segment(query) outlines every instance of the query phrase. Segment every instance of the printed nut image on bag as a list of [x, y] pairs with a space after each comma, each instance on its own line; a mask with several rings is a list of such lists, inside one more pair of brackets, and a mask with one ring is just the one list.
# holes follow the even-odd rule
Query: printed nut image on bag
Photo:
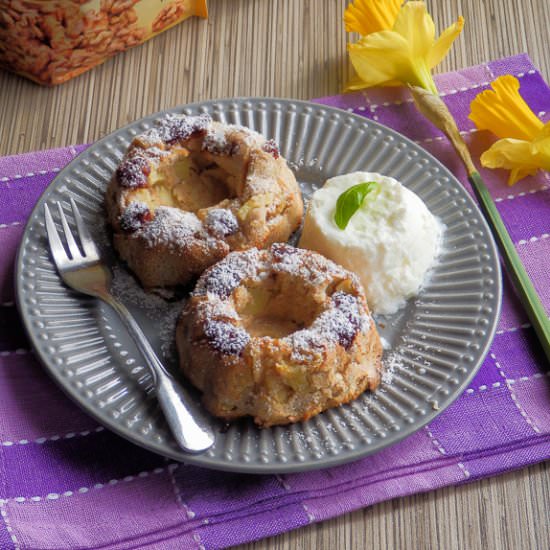
[[60, 84], [103, 62], [110, 57], [131, 47], [142, 43], [159, 33], [193, 15], [207, 17], [206, 0], [0, 0], [0, 67], [20, 74], [44, 85]]

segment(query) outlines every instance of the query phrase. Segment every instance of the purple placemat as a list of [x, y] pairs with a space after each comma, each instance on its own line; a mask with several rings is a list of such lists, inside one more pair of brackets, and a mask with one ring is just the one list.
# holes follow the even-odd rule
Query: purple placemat
[[[275, 476], [256, 476], [222, 473], [172, 462], [141, 449], [102, 428], [70, 402], [47, 377], [31, 353], [13, 302], [13, 265], [24, 224], [38, 196], [59, 170], [85, 147], [81, 146], [0, 158], [0, 547], [29, 549], [92, 548], [205, 549], [218, 548], [265, 537], [398, 496], [461, 483], [532, 464], [550, 458], [550, 370], [506, 275], [502, 316], [491, 351], [470, 387], [451, 407], [426, 427], [397, 445], [359, 461], [323, 471]], [[508, 188], [505, 172], [481, 170], [545, 306], [550, 310], [550, 177], [543, 173]], [[476, 159], [492, 140], [487, 133], [477, 132], [467, 117], [470, 101], [497, 76], [508, 73], [520, 78], [522, 94], [538, 115], [550, 118], [550, 90], [525, 54], [440, 76], [436, 80]], [[317, 100], [380, 121], [419, 142], [443, 162], [467, 185], [464, 171], [444, 138], [417, 114], [405, 90], [383, 89]]]

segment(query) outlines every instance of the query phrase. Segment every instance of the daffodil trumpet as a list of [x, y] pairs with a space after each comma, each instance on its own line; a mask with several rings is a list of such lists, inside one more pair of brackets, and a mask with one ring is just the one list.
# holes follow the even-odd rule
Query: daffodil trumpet
[[519, 81], [510, 74], [497, 78], [492, 84], [492, 90], [483, 91], [472, 101], [470, 118], [480, 130], [489, 130], [500, 139], [481, 155], [481, 162], [484, 167], [510, 169], [508, 184], [512, 185], [528, 175], [533, 175], [540, 169], [550, 171], [550, 122], [545, 124], [533, 112], [519, 93], [520, 87]]

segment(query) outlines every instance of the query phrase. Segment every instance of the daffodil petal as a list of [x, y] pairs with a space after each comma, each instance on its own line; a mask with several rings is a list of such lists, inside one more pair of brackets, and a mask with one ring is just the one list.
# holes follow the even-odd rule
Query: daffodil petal
[[540, 132], [536, 137], [536, 141], [542, 141], [546, 142], [550, 136], [550, 120], [549, 122], [545, 123], [542, 128]]
[[363, 38], [356, 43], [348, 46], [350, 59], [359, 77], [367, 87], [385, 84], [389, 81], [402, 80], [399, 76], [410, 73], [410, 55], [407, 42], [398, 34], [392, 31], [381, 31]]
[[[372, 87], [372, 85], [365, 82], [358, 77], [352, 77], [345, 87], [343, 92], [350, 92], [357, 91]], [[393, 81], [388, 81], [384, 82], [383, 87], [402, 87], [403, 83], [394, 79]]]
[[368, 86], [358, 75], [352, 77], [345, 87], [345, 91], [354, 91], [363, 89], [368, 87]]
[[512, 185], [527, 175], [534, 175], [539, 168], [543, 168], [539, 155], [533, 152], [532, 144], [528, 141], [513, 139], [501, 139], [496, 142], [485, 152], [481, 155], [481, 163], [484, 167], [491, 168], [503, 168], [511, 171], [508, 184]]
[[408, 42], [399, 34], [393, 31], [381, 31], [362, 38], [357, 43], [348, 45], [350, 59], [359, 77], [363, 82], [362, 88], [382, 85], [386, 86], [395, 85], [395, 81], [405, 84], [411, 84], [438, 93], [429, 70], [422, 59], [412, 59]]
[[393, 26], [403, 0], [354, 0], [346, 9], [344, 15], [345, 28], [347, 32], [357, 32], [363, 36], [383, 30], [390, 30]]
[[470, 106], [471, 110], [469, 117], [476, 125], [478, 129], [490, 131], [500, 138], [512, 138], [530, 141], [536, 138], [543, 127], [543, 123], [538, 119], [519, 93], [519, 81], [511, 75], [505, 75], [496, 79], [492, 84], [493, 90], [487, 90], [479, 94], [472, 102]]
[[531, 176], [536, 174], [537, 170], [536, 168], [531, 168], [531, 169], [523, 167], [516, 167], [518, 168], [513, 168], [510, 172], [507, 184], [510, 186], [512, 186], [519, 181], [527, 176]]
[[494, 143], [481, 157], [482, 165], [489, 168], [500, 168], [511, 169], [515, 167], [526, 163], [532, 157], [531, 148], [531, 143], [528, 141], [509, 138], [501, 139]]
[[542, 140], [536, 140], [532, 145], [533, 154], [537, 155], [540, 160], [541, 168], [550, 171], [550, 137]]
[[415, 1], [408, 1], [401, 9], [397, 16], [392, 30], [402, 36], [408, 42], [412, 57], [426, 58], [427, 57], [434, 42], [435, 32], [435, 27], [432, 17], [428, 14], [425, 2]]
[[451, 47], [453, 42], [461, 34], [464, 24], [464, 19], [460, 15], [458, 19], [455, 23], [444, 30], [435, 42], [428, 55], [427, 63], [431, 69], [440, 63], [446, 55]]
[[538, 166], [543, 170], [550, 171], [550, 135], [544, 138], [535, 140], [532, 144], [532, 152], [534, 156], [536, 156]]

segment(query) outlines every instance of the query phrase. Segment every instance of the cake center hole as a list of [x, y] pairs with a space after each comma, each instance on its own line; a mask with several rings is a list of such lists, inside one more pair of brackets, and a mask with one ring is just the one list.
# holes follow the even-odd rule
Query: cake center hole
[[241, 287], [235, 295], [236, 308], [244, 327], [252, 337], [267, 336], [279, 339], [311, 325], [323, 307], [312, 300], [308, 293], [290, 281], [282, 281], [281, 278], [271, 277], [249, 285]]
[[234, 197], [231, 187], [231, 176], [222, 168], [215, 163], [204, 160], [196, 153], [190, 153], [184, 149], [176, 149], [168, 156], [162, 158], [157, 168], [153, 169], [149, 175], [153, 207], [164, 206], [178, 207], [182, 210], [192, 212], [217, 205], [223, 201]]

